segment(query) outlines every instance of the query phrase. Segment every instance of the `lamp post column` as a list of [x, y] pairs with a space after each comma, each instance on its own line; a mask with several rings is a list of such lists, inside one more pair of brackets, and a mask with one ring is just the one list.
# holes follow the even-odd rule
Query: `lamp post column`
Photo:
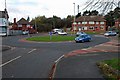
[[76, 30], [75, 25], [75, 3], [73, 3], [74, 5], [74, 22], [73, 23], [74, 27], [73, 28], [75, 34], [75, 28]]

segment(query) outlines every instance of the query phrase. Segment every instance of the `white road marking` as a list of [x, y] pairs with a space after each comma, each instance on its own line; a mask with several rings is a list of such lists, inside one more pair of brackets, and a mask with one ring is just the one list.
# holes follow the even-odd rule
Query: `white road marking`
[[65, 56], [63, 54], [62, 56], [58, 58], [55, 62], [56, 63]]
[[22, 57], [20, 56], [19, 56], [11, 60], [9, 60], [9, 61], [4, 63], [0, 65], [0, 67], [4, 66], [20, 58]]
[[17, 47], [12, 47], [11, 50], [13, 50]]
[[32, 49], [32, 50], [27, 53], [29, 54], [37, 49]]

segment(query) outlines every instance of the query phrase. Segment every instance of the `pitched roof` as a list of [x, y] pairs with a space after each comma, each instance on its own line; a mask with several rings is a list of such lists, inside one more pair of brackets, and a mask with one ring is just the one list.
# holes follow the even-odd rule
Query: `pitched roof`
[[29, 22], [23, 18], [22, 18], [16, 23], [19, 24], [29, 24]]
[[76, 22], [83, 21], [106, 21], [103, 16], [82, 16], [80, 17], [75, 20]]

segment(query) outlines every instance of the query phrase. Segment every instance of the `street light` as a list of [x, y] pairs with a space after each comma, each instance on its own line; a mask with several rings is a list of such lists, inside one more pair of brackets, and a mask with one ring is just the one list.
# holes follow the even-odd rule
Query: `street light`
[[75, 3], [73, 3], [74, 5], [74, 19], [73, 26], [74, 24], [73, 30], [74, 28], [74, 34], [75, 32], [75, 28], [76, 30], [75, 25]]

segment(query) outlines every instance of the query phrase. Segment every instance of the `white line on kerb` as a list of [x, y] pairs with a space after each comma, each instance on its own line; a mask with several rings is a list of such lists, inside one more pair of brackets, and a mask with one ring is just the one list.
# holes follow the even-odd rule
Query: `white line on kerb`
[[63, 55], [54, 62], [56, 63], [65, 56]]
[[27, 53], [29, 54], [37, 49], [32, 49], [32, 50]]
[[11, 60], [10, 59], [7, 63], [6, 61], [5, 63], [0, 65], [0, 67], [4, 66], [20, 58], [22, 56], [19, 56], [15, 58]]

